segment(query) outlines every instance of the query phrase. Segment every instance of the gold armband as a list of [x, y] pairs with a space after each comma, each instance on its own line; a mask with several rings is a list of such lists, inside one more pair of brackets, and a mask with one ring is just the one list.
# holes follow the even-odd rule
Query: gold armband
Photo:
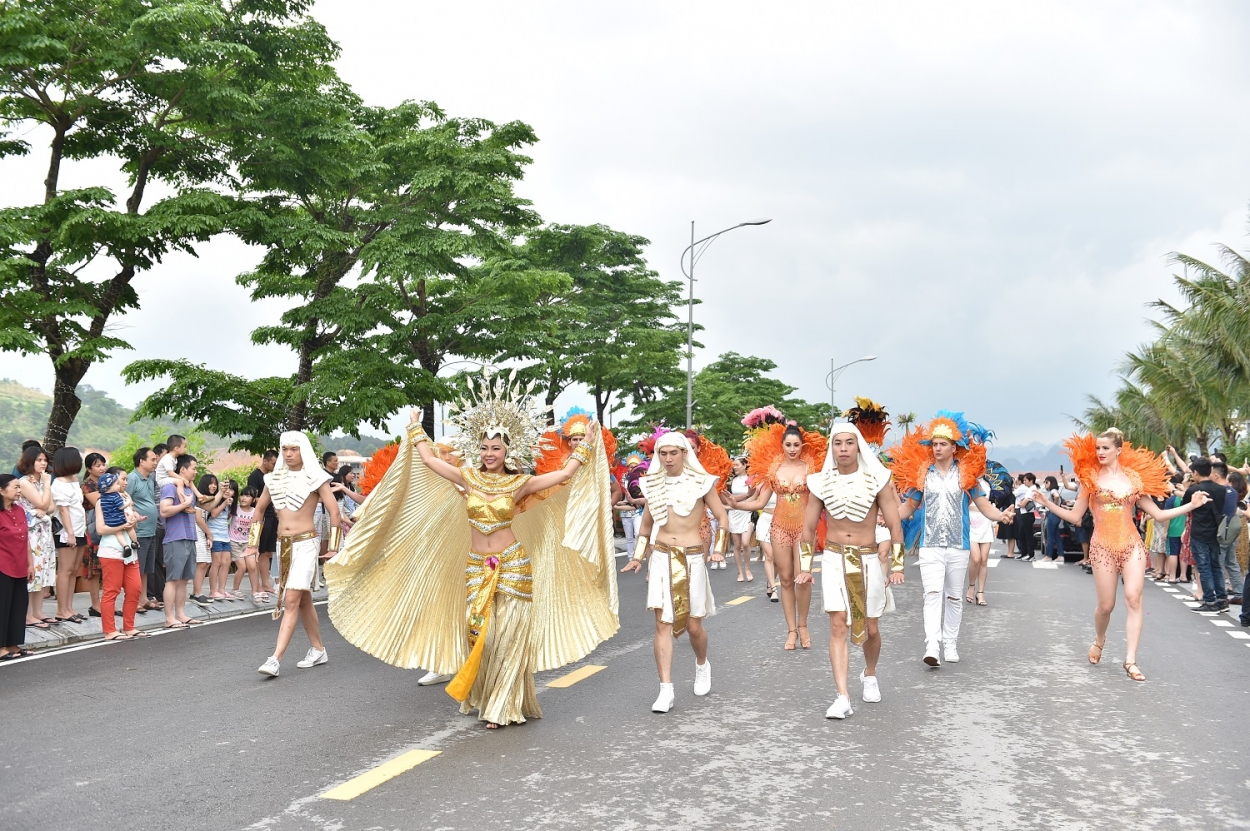
[[592, 451], [588, 444], [584, 441], [571, 453], [571, 458], [576, 460], [582, 465], [587, 465], [591, 460]]
[[636, 541], [632, 558], [633, 560], [641, 562], [645, 559], [649, 541], [647, 537], [639, 537]]
[[892, 573], [897, 572], [903, 572], [905, 569], [904, 565], [905, 549], [904, 543], [891, 543], [891, 552], [890, 569]]
[[410, 440], [413, 444], [417, 444], [421, 442], [428, 442], [429, 438], [420, 422], [415, 422], [408, 429], [408, 435]]
[[800, 569], [802, 573], [811, 573], [813, 567], [814, 547], [811, 542], [800, 542]]
[[729, 532], [727, 528], [721, 526], [717, 529], [714, 542], [713, 553], [723, 556], [726, 552], [728, 548]]
[[250, 526], [248, 538], [248, 547], [253, 548], [258, 548], [259, 546], [263, 523], [263, 518], [257, 518]]
[[327, 550], [337, 552], [341, 546], [342, 538], [342, 528], [337, 525], [333, 525], [329, 528], [327, 537], [328, 541], [327, 546]]

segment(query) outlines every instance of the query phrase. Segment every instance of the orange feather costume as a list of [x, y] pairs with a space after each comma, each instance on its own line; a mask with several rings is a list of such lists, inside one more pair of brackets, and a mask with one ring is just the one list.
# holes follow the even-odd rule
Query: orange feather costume
[[[770, 423], [748, 431], [745, 443], [748, 459], [748, 473], [753, 481], [767, 482], [777, 498], [772, 520], [771, 533], [774, 545], [779, 545], [782, 549], [791, 550], [801, 537], [809, 495], [805, 475], [801, 483], [781, 483], [777, 474], [786, 457], [781, 445], [788, 425], [784, 423]], [[827, 439], [821, 434], [800, 429], [803, 445], [798, 458], [805, 463], [807, 476], [819, 471], [823, 465], [827, 449]], [[815, 542], [816, 550], [823, 550], [826, 520], [822, 515]]]
[[[567, 418], [559, 430], [550, 430], [543, 434], [544, 439], [543, 448], [535, 460], [535, 473], [539, 475], [563, 469], [574, 448], [568, 439], [576, 435], [585, 436], [590, 420], [589, 414], [576, 412]], [[619, 442], [610, 430], [600, 427], [601, 443], [607, 457], [609, 469], [612, 469]]]
[[928, 472], [934, 461], [931, 442], [935, 437], [948, 439], [956, 443], [955, 458], [959, 465], [961, 489], [966, 492], [976, 487], [978, 479], [986, 473], [987, 448], [981, 441], [968, 441], [968, 425], [946, 415], [940, 415], [926, 427], [922, 427], [906, 435], [901, 443], [886, 451], [891, 472], [904, 493], [913, 489], [923, 491]]
[[1064, 445], [1094, 518], [1094, 530], [1089, 546], [1089, 558], [1095, 564], [1122, 572], [1128, 567], [1144, 570], [1149, 561], [1149, 556], [1133, 522], [1133, 508], [1142, 496], [1161, 497], [1169, 492], [1168, 472], [1162, 460], [1149, 450], [1135, 448], [1127, 443], [1123, 444], [1118, 462], [1130, 483], [1129, 491], [1121, 493], [1099, 485], [1101, 465], [1097, 458], [1096, 439], [1088, 434], [1071, 437]]

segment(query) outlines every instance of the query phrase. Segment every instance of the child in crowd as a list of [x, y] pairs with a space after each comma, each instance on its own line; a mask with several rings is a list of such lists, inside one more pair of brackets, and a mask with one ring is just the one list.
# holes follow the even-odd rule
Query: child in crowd
[[211, 550], [214, 537], [207, 523], [209, 511], [220, 504], [221, 499], [217, 478], [211, 474], [204, 474], [197, 483], [199, 488], [191, 488], [197, 495], [197, 503], [201, 506], [193, 512], [197, 531], [197, 538], [195, 543], [196, 567], [192, 592], [188, 598], [201, 607], [207, 607], [215, 601], [203, 593], [203, 586], [213, 561]]
[[[129, 523], [134, 525], [147, 518], [138, 515], [134, 509], [132, 499], [124, 490], [126, 481], [117, 473], [106, 472], [100, 476], [97, 485], [100, 494], [98, 505], [106, 525], [111, 528], [120, 528]], [[126, 532], [119, 531], [109, 535], [116, 538], [117, 547], [123, 551], [123, 559], [130, 560], [133, 550], [137, 550], [138, 542], [135, 529], [132, 527]]]
[[239, 494], [237, 507], [233, 510], [229, 530], [229, 536], [231, 555], [236, 567], [233, 596], [242, 600], [243, 594], [240, 589], [243, 576], [246, 571], [252, 593], [253, 602], [257, 603], [256, 596], [260, 584], [258, 574], [257, 559], [255, 555], [245, 556], [250, 530], [254, 516], [254, 504], [259, 495], [254, 488], [246, 488]]
[[[235, 600], [226, 590], [231, 558], [231, 550], [229, 538], [229, 527], [231, 515], [237, 501], [237, 484], [230, 479], [220, 484], [220, 499], [205, 510], [206, 523], [211, 535], [210, 553], [212, 561], [209, 570], [209, 599], [214, 600]], [[217, 478], [209, 474], [200, 480], [201, 491], [210, 494], [218, 494]]]
[[[187, 439], [183, 436], [171, 434], [165, 444], [166, 450], [163, 456], [157, 450], [159, 458], [155, 472], [157, 490], [168, 484], [173, 483], [175, 468], [178, 458], [188, 452]], [[195, 493], [197, 504], [203, 504], [209, 497], [193, 486], [192, 489]]]

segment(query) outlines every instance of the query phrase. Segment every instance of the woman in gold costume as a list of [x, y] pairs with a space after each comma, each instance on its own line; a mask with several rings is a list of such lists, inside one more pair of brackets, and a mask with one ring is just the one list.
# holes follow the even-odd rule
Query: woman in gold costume
[[1133, 681], [1144, 681], [1145, 677], [1137, 665], [1136, 658], [1143, 622], [1141, 599], [1149, 556], [1134, 523], [1134, 506], [1159, 523], [1190, 512], [1207, 501], [1206, 494], [1198, 493], [1191, 503], [1166, 510], [1160, 509], [1151, 497], [1166, 495], [1169, 475], [1163, 463], [1154, 453], [1127, 445], [1120, 430], [1112, 428], [1095, 437], [1089, 435], [1073, 437], [1064, 444], [1080, 483], [1079, 493], [1072, 510], [1061, 508], [1043, 491], [1036, 492], [1035, 497], [1063, 520], [1079, 525], [1088, 508], [1094, 515], [1094, 529], [1089, 549], [1097, 595], [1097, 604], [1094, 618], [1096, 635], [1087, 657], [1091, 664], [1100, 663], [1110, 617], [1115, 605], [1118, 583], [1123, 580], [1126, 611], [1127, 652], [1123, 668]]
[[619, 629], [607, 456], [597, 451], [598, 426], [594, 424], [562, 469], [534, 477], [519, 471], [532, 464], [546, 418], [524, 389], [487, 373], [448, 420], [460, 430], [448, 440], [464, 464], [449, 464], [432, 448], [416, 413], [394, 462], [360, 509], [345, 548], [325, 566], [331, 620], [349, 642], [391, 665], [456, 674], [446, 689], [466, 714], [476, 709], [489, 728], [541, 717], [533, 675], [581, 659]]

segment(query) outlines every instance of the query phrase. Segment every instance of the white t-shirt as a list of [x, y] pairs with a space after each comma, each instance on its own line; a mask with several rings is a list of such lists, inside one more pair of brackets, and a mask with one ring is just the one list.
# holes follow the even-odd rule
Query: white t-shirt
[[1018, 509], [1023, 509], [1026, 503], [1034, 500], [1036, 491], [1036, 486], [1020, 485], [1013, 492], [1015, 499], [1015, 504]]
[[158, 462], [155, 471], [156, 481], [157, 485], [156, 489], [158, 493], [160, 488], [169, 483], [173, 480], [175, 467], [177, 459], [172, 453], [166, 453]]
[[74, 537], [86, 537], [86, 518], [83, 506], [83, 490], [76, 480], [66, 481], [57, 477], [52, 483], [51, 489], [54, 505], [57, 509], [54, 515], [60, 518], [61, 514], [58, 508], [63, 507], [68, 509], [71, 522], [71, 530]]

